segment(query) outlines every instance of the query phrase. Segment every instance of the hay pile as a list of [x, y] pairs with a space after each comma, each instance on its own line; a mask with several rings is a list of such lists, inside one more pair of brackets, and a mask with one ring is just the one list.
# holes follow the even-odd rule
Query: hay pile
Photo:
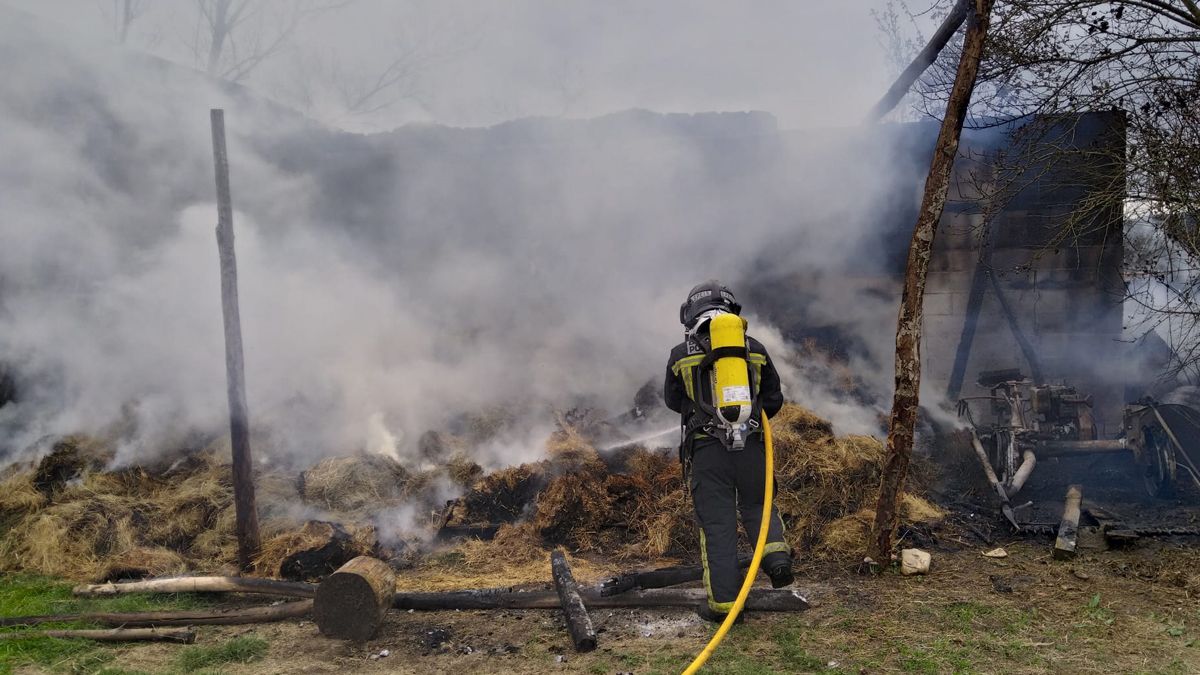
[[[505, 503], [505, 522], [513, 523], [519, 501], [540, 478], [545, 481], [526, 508], [530, 515], [520, 526], [524, 537], [536, 536], [542, 547], [561, 545], [575, 551], [597, 553], [617, 559], [695, 558], [698, 553], [698, 534], [689, 497], [683, 489], [681, 470], [674, 452], [653, 452], [638, 448], [603, 458], [569, 427], [553, 436], [548, 444], [549, 461], [511, 468], [481, 480], [455, 506], [456, 512], [476, 514], [471, 522], [479, 523], [489, 515], [486, 504]], [[801, 407], [789, 404], [772, 421], [776, 451], [777, 505], [787, 527], [787, 540], [799, 553], [838, 557], [858, 557], [866, 548], [884, 454], [883, 442], [868, 436], [834, 437], [831, 424]], [[938, 508], [915, 494], [905, 493], [901, 509], [902, 523], [937, 523], [944, 515]], [[910, 486], [920, 484], [919, 476], [909, 481]]]
[[108, 473], [99, 469], [106, 454], [74, 439], [64, 439], [35, 469], [11, 470], [2, 487], [6, 495], [0, 507], [9, 529], [0, 540], [0, 561], [6, 569], [18, 569], [77, 579], [115, 579], [180, 572], [188, 568], [187, 559], [231, 560], [228, 553], [235, 550], [232, 532], [232, 492], [227, 471], [210, 456], [196, 459], [187, 469], [154, 474], [136, 466]]
[[[462, 436], [437, 438], [444, 464], [407, 468], [390, 458], [370, 455], [330, 458], [301, 472], [259, 471], [255, 477], [263, 545], [255, 570], [270, 577], [289, 573], [311, 579], [339, 560], [368, 553], [388, 559], [422, 579], [442, 568], [450, 585], [469, 586], [468, 580], [504, 585], [546, 577], [547, 551], [555, 546], [623, 566], [664, 559], [696, 560], [699, 537], [675, 452], [635, 448], [600, 454], [584, 435], [566, 422], [547, 442], [546, 459], [485, 474], [464, 449], [470, 443]], [[112, 451], [94, 440], [74, 437], [61, 440], [37, 466], [9, 467], [0, 474], [0, 569], [29, 571], [81, 580], [121, 579], [192, 571], [230, 573], [237, 558], [230, 466], [216, 446], [189, 455], [165, 471], [134, 467], [105, 472]], [[787, 527], [788, 540], [802, 556], [857, 557], [865, 550], [883, 455], [882, 442], [865, 436], [835, 437], [830, 424], [796, 405], [787, 405], [773, 421], [777, 462], [778, 506]], [[912, 493], [904, 495], [902, 518], [907, 523], [934, 523], [943, 516], [939, 509]], [[437, 531], [452, 536], [495, 536], [489, 541], [469, 540], [450, 545], [432, 541]], [[398, 534], [392, 526], [400, 519], [408, 529]], [[447, 505], [444, 500], [456, 490], [462, 495]], [[324, 558], [307, 555], [322, 550], [330, 554]], [[908, 484], [920, 488], [919, 475]]]

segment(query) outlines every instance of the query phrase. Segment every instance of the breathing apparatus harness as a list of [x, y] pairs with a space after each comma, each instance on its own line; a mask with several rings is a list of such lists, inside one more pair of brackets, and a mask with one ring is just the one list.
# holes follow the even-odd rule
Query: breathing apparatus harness
[[[748, 436], [760, 429], [761, 407], [756, 394], [759, 388], [758, 376], [748, 363], [749, 354], [744, 332], [745, 321], [734, 314], [728, 314], [720, 310], [712, 310], [700, 319], [687, 336], [688, 351], [704, 354], [704, 358], [691, 370], [694, 411], [683, 428], [683, 438], [685, 442], [693, 438], [695, 433], [704, 433], [719, 440], [730, 451], [742, 451]], [[706, 337], [696, 334], [706, 323], [710, 324], [710, 335]], [[714, 329], [724, 333], [721, 337], [724, 344], [714, 345]], [[745, 371], [744, 385], [733, 370], [739, 368]], [[710, 392], [714, 404], [707, 402], [702, 392]], [[722, 317], [718, 323], [727, 324], [717, 328], [718, 317]], [[728, 326], [735, 321], [741, 325]]]
[[[730, 451], [742, 451], [747, 436], [758, 430], [762, 412], [756, 395], [759, 384], [755, 370], [750, 365], [745, 330], [748, 323], [739, 316], [742, 308], [731, 291], [717, 281], [711, 280], [694, 287], [680, 308], [680, 321], [684, 326], [688, 354], [704, 354], [703, 359], [691, 371], [691, 381], [688, 388], [694, 409], [682, 430], [681, 452], [698, 431], [716, 438]], [[707, 327], [708, 336], [700, 334]]]

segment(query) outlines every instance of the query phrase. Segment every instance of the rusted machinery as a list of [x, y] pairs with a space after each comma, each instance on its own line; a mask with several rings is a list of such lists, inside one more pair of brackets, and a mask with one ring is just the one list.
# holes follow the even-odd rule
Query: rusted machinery
[[[1020, 491], [1032, 473], [1038, 460], [1053, 457], [1122, 453], [1131, 453], [1141, 481], [1147, 493], [1154, 498], [1172, 496], [1177, 480], [1187, 478], [1200, 488], [1200, 471], [1195, 460], [1200, 459], [1200, 412], [1186, 403], [1145, 400], [1124, 407], [1122, 436], [1114, 439], [1098, 439], [1091, 398], [1066, 385], [1035, 384], [1015, 369], [981, 372], [978, 383], [991, 391], [989, 396], [963, 398], [958, 405], [958, 414], [970, 423], [973, 445], [990, 483], [996, 491], [1005, 515], [1015, 527], [1020, 527], [1009, 500]], [[981, 423], [976, 414], [987, 415]]]

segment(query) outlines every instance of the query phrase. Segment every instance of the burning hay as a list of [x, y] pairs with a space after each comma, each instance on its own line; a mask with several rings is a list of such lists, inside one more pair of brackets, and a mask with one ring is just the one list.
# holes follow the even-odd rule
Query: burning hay
[[[255, 476], [264, 545], [255, 567], [261, 574], [317, 579], [356, 555], [374, 553], [426, 581], [440, 568], [454, 586], [468, 577], [481, 585], [507, 585], [545, 577], [545, 552], [555, 546], [624, 564], [668, 558], [694, 559], [698, 553], [698, 536], [676, 452], [627, 449], [601, 454], [575, 429], [566, 426], [547, 441], [547, 459], [485, 474], [457, 444], [444, 465], [412, 473], [390, 458], [365, 455], [327, 459], [299, 475], [261, 471]], [[99, 469], [97, 444], [77, 440], [57, 445], [41, 466], [10, 468], [0, 475], [0, 525], [0, 566], [84, 580], [98, 580], [190, 571], [226, 571], [235, 562], [234, 514], [229, 467], [210, 451], [194, 453], [164, 472], [131, 467], [112, 472]], [[787, 404], [773, 422], [777, 463], [778, 506], [788, 528], [788, 541], [800, 551], [832, 556], [858, 556], [865, 545], [883, 458], [882, 442], [865, 436], [834, 437], [830, 423], [797, 406]], [[907, 524], [937, 521], [942, 512], [913, 493], [905, 496], [901, 515]], [[438, 531], [449, 537], [486, 537], [438, 547], [428, 543]], [[387, 523], [396, 517], [406, 522], [403, 542]], [[447, 506], [445, 500], [469, 483], [470, 488]], [[588, 576], [587, 561], [572, 561]]]
[[332, 511], [357, 511], [366, 508], [376, 508], [381, 504], [392, 502], [402, 495], [409, 476], [408, 472], [395, 460], [381, 455], [363, 455], [352, 457], [337, 457], [324, 460], [301, 475], [302, 486], [300, 491], [305, 501]]

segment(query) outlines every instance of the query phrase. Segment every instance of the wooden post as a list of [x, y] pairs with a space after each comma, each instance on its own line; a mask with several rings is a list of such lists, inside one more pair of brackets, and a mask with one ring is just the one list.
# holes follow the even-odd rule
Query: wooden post
[[1068, 490], [1066, 495], [1063, 514], [1054, 548], [1053, 557], [1058, 560], [1063, 560], [1073, 558], [1076, 552], [1078, 527], [1081, 513], [1081, 488], [1077, 485], [1071, 485]]
[[314, 620], [322, 634], [329, 637], [359, 640], [367, 640], [373, 637], [382, 623], [387, 610], [392, 606], [395, 592], [395, 575], [391, 568], [383, 561], [366, 556], [360, 556], [348, 562], [318, 586], [313, 609]]
[[227, 385], [232, 453], [232, 478], [234, 494], [239, 563], [242, 570], [249, 570], [260, 549], [260, 540], [252, 475], [248, 414], [245, 389], [243, 351], [237, 285], [237, 274], [232, 217], [232, 207], [223, 115], [223, 109], [211, 109], [211, 121], [218, 208], [218, 222], [216, 232], [219, 253], [226, 356]]
[[123, 642], [138, 641], [169, 642], [185, 644], [194, 644], [196, 633], [188, 628], [176, 629], [136, 628], [126, 629], [118, 628], [107, 630], [91, 629], [69, 630], [49, 630], [17, 631], [0, 633], [0, 640], [14, 640], [43, 637], [66, 639], [85, 639], [106, 642]]
[[24, 626], [48, 623], [83, 621], [128, 628], [135, 627], [214, 625], [238, 625], [273, 622], [306, 616], [312, 611], [313, 600], [309, 599], [273, 605], [245, 608], [229, 608], [210, 610], [161, 611], [143, 612], [94, 612], [75, 614], [6, 617], [0, 618], [0, 626]]
[[577, 652], [588, 652], [594, 650], [597, 645], [596, 632], [564, 555], [561, 551], [556, 550], [551, 553], [551, 564], [554, 583], [574, 646]]
[[918, 414], [921, 367], [920, 348], [924, 293], [935, 234], [944, 209], [954, 162], [956, 158], [962, 128], [975, 83], [994, 0], [968, 0], [968, 26], [956, 75], [933, 154], [920, 209], [909, 249], [896, 334], [895, 387], [881, 486], [877, 503], [871, 554], [880, 564], [887, 564], [891, 557], [892, 535], [898, 523], [897, 502], [907, 476]]
[[917, 55], [907, 68], [901, 73], [885, 94], [872, 109], [867, 118], [867, 122], [878, 122], [899, 103], [926, 69], [935, 62], [942, 50], [957, 31], [966, 17], [969, 0], [957, 0], [947, 16], [927, 44]]
[[316, 586], [308, 583], [284, 581], [247, 577], [221, 577], [204, 576], [200, 577], [170, 577], [137, 581], [82, 585], [73, 588], [73, 594], [78, 597], [95, 597], [142, 593], [183, 593], [232, 592], [305, 598], [315, 597]]

